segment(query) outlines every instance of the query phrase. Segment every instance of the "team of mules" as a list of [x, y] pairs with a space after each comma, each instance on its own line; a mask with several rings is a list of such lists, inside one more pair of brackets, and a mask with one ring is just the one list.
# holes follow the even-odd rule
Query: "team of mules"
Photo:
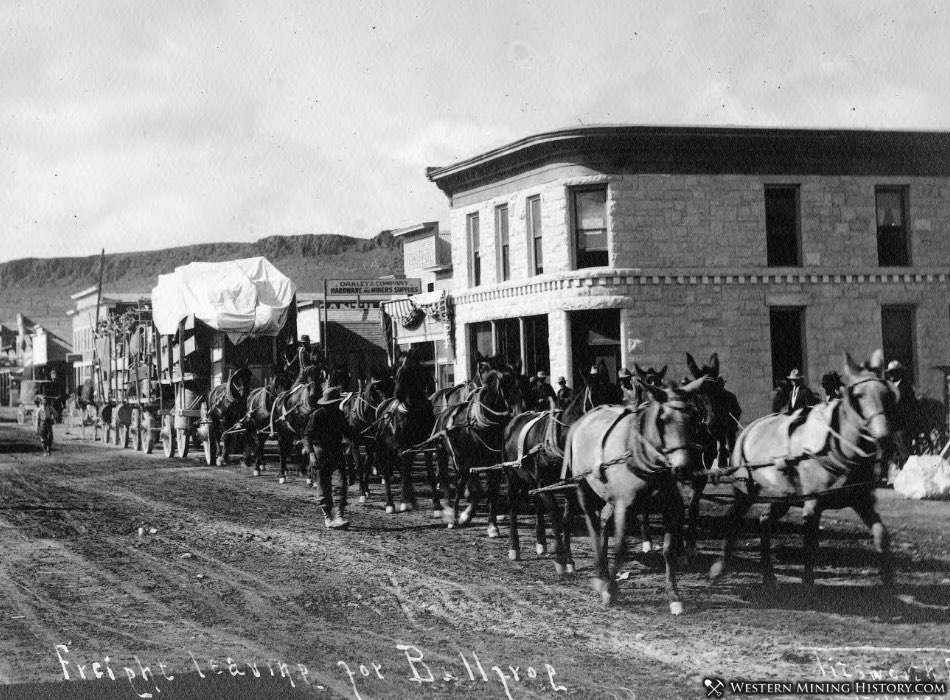
[[[701, 368], [687, 352], [686, 364], [691, 376], [678, 383], [666, 379], [667, 369], [634, 367], [633, 391], [625, 391], [607, 379], [607, 368], [601, 364], [561, 409], [525, 412], [530, 386], [520, 366], [496, 357], [478, 357], [473, 380], [454, 387], [434, 392], [431, 377], [410, 352], [393, 367], [378, 369], [340, 405], [358, 436], [347, 449], [353, 464], [351, 481], [358, 483], [360, 503], [368, 500], [372, 473], [378, 473], [384, 486], [386, 512], [406, 512], [418, 507], [411, 474], [415, 455], [423, 453], [434, 512], [451, 528], [470, 524], [486, 494], [488, 537], [499, 537], [498, 512], [507, 500], [510, 559], [521, 559], [517, 519], [526, 507], [534, 511], [536, 553], [547, 554], [547, 520], [551, 523], [556, 571], [563, 575], [575, 572], [570, 543], [573, 512], [580, 512], [591, 540], [595, 588], [605, 603], [615, 600], [617, 574], [625, 559], [628, 527], [640, 519], [646, 552], [650, 551], [649, 514], [659, 514], [664, 532], [662, 548], [668, 601], [673, 614], [683, 612], [674, 569], [679, 554], [695, 552], [700, 499], [710, 479], [732, 479], [731, 506], [725, 520], [725, 542], [709, 573], [714, 581], [727, 572], [744, 515], [755, 504], [766, 504], [768, 512], [760, 518], [762, 572], [767, 585], [773, 583], [770, 541], [772, 525], [794, 506], [804, 509], [804, 583], [813, 582], [821, 512], [852, 507], [872, 532], [885, 584], [893, 578], [887, 532], [874, 508], [875, 462], [891, 436], [896, 389], [883, 375], [880, 351], [861, 366], [845, 355], [842, 398], [819, 405], [806, 414], [768, 415], [742, 427], [739, 401], [725, 387], [716, 353]], [[299, 460], [302, 476], [305, 463], [298, 446], [323, 389], [344, 379], [300, 353], [297, 367], [288, 365], [264, 386], [252, 389], [246, 368], [233, 370], [225, 383], [209, 395], [210, 412], [222, 427], [221, 459], [228, 461], [228, 437], [244, 435], [246, 463], [260, 474], [267, 439], [277, 441], [280, 482], [286, 479], [288, 461]], [[393, 494], [398, 473], [400, 485], [398, 509]], [[615, 537], [613, 560], [608, 557], [609, 536]]]

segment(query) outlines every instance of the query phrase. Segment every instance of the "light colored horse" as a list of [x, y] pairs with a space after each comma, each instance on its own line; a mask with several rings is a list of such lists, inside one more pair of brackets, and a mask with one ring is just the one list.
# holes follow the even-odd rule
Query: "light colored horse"
[[[579, 479], [578, 499], [584, 515], [594, 553], [594, 587], [606, 605], [611, 603], [616, 595], [616, 576], [625, 559], [627, 530], [630, 520], [646, 509], [648, 500], [654, 500], [662, 514], [665, 533], [662, 551], [666, 569], [666, 590], [672, 614], [677, 615], [684, 611], [676, 584], [675, 568], [684, 517], [684, 509], [677, 483], [677, 477], [689, 478], [691, 471], [700, 465], [694, 441], [698, 418], [689, 401], [690, 395], [701, 390], [703, 383], [701, 378], [683, 387], [666, 389], [645, 385], [651, 400], [634, 410], [620, 406], [598, 406], [578, 419], [569, 432], [565, 454], [565, 474]], [[611, 519], [616, 540], [614, 566], [608, 568], [607, 549]], [[600, 519], [594, 519], [599, 508]]]
[[875, 465], [879, 446], [892, 435], [889, 420], [895, 405], [895, 394], [890, 383], [880, 376], [884, 356], [879, 349], [863, 368], [845, 353], [843, 368], [843, 398], [813, 409], [806, 419], [798, 412], [790, 416], [778, 414], [763, 417], [746, 427], [739, 436], [732, 457], [733, 469], [738, 469], [734, 490], [735, 501], [728, 516], [727, 532], [722, 555], [712, 566], [710, 574], [714, 580], [727, 571], [742, 517], [755, 502], [770, 503], [768, 513], [761, 517], [761, 556], [764, 582], [768, 587], [774, 585], [770, 548], [771, 526], [794, 506], [804, 508], [804, 560], [803, 583], [814, 583], [814, 566], [819, 540], [819, 521], [823, 511], [851, 507], [872, 532], [875, 546], [880, 555], [880, 569], [885, 585], [891, 585], [893, 574], [888, 534], [875, 508]]

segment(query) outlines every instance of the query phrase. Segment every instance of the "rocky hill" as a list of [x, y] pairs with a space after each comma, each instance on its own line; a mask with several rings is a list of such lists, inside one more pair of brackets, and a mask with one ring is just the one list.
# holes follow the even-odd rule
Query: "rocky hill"
[[[326, 278], [373, 278], [403, 272], [402, 244], [386, 230], [370, 240], [331, 234], [266, 237], [253, 243], [221, 242], [142, 252], [106, 253], [103, 277], [104, 292], [148, 292], [156, 285], [158, 275], [170, 272], [176, 267], [195, 261], [217, 261], [263, 256], [294, 281], [300, 291], [320, 291]], [[73, 305], [69, 295], [97, 284], [99, 268], [99, 254], [86, 257], [28, 258], [0, 263], [0, 322], [12, 324], [18, 311], [66, 339], [71, 340], [71, 321], [65, 314]]]

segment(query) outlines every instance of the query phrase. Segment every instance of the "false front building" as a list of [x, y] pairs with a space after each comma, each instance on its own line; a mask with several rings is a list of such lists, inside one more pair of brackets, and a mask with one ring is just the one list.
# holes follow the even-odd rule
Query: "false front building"
[[935, 367], [950, 365], [950, 133], [670, 127], [607, 126], [570, 129], [532, 136], [453, 165], [426, 170], [429, 178], [450, 198], [456, 332], [456, 378], [471, 376], [475, 351], [523, 359], [527, 372], [545, 370], [576, 385], [593, 364], [604, 359], [614, 380], [619, 367], [671, 365], [670, 376], [685, 375], [685, 351], [704, 361], [718, 351], [723, 374], [751, 417], [767, 413], [772, 385], [797, 367], [814, 387], [823, 373], [840, 367], [844, 349], [863, 359], [877, 346], [907, 366], [919, 391], [942, 398], [946, 379]]

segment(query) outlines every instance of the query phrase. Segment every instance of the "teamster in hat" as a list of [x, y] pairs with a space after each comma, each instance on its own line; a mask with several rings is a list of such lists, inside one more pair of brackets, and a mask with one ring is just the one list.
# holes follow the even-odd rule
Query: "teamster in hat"
[[562, 376], [559, 377], [557, 382], [559, 387], [556, 393], [558, 404], [561, 409], [565, 408], [571, 397], [571, 390], [569, 386], [567, 386], [566, 378]]
[[549, 410], [552, 404], [557, 406], [557, 396], [548, 381], [548, 376], [546, 372], [542, 370], [537, 372], [536, 376], [537, 380], [534, 386], [533, 394], [534, 404], [534, 409], [540, 411], [545, 411]]
[[[310, 417], [303, 438], [304, 452], [309, 454], [310, 468], [310, 477], [318, 493], [318, 503], [324, 512], [326, 526], [331, 529], [346, 529], [350, 523], [345, 519], [347, 488], [342, 442], [344, 436], [355, 442], [358, 438], [357, 432], [349, 423], [340, 408], [342, 398], [339, 387], [328, 387], [318, 401], [318, 407]], [[333, 483], [335, 473], [338, 479]]]
[[795, 367], [786, 378], [789, 383], [789, 387], [786, 401], [782, 412], [789, 415], [800, 409], [806, 409], [818, 403], [812, 391], [804, 384], [804, 378], [800, 370]]

